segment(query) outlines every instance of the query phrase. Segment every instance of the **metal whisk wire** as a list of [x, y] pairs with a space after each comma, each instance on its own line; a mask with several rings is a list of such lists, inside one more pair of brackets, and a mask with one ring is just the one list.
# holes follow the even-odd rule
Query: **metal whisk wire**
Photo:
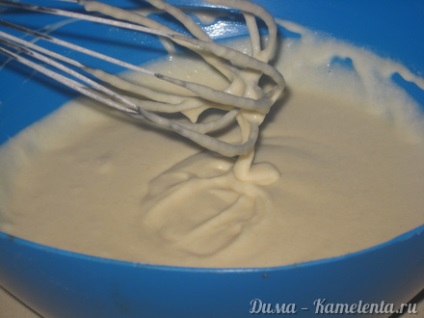
[[[171, 16], [185, 27], [189, 35], [177, 32], [144, 15], [94, 1], [71, 1], [79, 4], [86, 12], [72, 11], [5, 0], [0, 0], [0, 5], [41, 13], [63, 16], [132, 30], [165, 38], [177, 45], [194, 52], [221, 74], [228, 82], [227, 89], [221, 90], [193, 82], [186, 81], [164, 75], [90, 49], [0, 18], [0, 25], [9, 30], [18, 31], [23, 35], [19, 36], [0, 30], [0, 53], [63, 84], [68, 87], [105, 105], [123, 112], [130, 116], [178, 134], [189, 139], [203, 147], [226, 156], [236, 156], [247, 152], [254, 147], [258, 137], [261, 120], [248, 122], [248, 136], [237, 143], [230, 143], [207, 134], [220, 130], [236, 123], [246, 126], [246, 119], [241, 123], [243, 115], [254, 113], [263, 118], [281, 95], [285, 84], [283, 76], [269, 63], [276, 49], [277, 29], [272, 17], [263, 8], [244, 0], [231, 0], [232, 8], [242, 11], [250, 33], [252, 48], [250, 55], [238, 51], [214, 42], [192, 18], [180, 9], [162, 0], [147, 0], [153, 7]], [[156, 92], [139, 84], [130, 83], [124, 79], [87, 65], [42, 46], [40, 40], [47, 41], [59, 46], [135, 71], [184, 88], [189, 93]], [[217, 119], [204, 121], [171, 118], [162, 115], [179, 113], [184, 114], [191, 109], [199, 109], [198, 115], [208, 108], [218, 109], [226, 113]], [[246, 69], [256, 74], [258, 84], [254, 89], [258, 96], [252, 97], [249, 86], [242, 92], [236, 95], [231, 89], [232, 85], [243, 80], [241, 75]], [[123, 94], [119, 83], [133, 86], [143, 99], [134, 100]], [[257, 17], [266, 23], [268, 31], [268, 38], [263, 48], [256, 21]], [[226, 6], [227, 0], [209, 0], [213, 5]], [[268, 77], [268, 84], [262, 88], [258, 83], [262, 77]], [[24, 38], [27, 34], [35, 37], [37, 41], [31, 41]], [[113, 78], [115, 87], [110, 84]]]

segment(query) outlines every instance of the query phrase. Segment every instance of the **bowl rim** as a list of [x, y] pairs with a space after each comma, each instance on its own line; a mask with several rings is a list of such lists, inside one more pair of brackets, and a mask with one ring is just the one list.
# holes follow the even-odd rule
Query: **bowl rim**
[[284, 271], [301, 268], [312, 267], [334, 263], [353, 258], [358, 257], [402, 243], [416, 236], [424, 235], [424, 224], [401, 234], [381, 243], [359, 250], [336, 256], [296, 263], [283, 265], [258, 267], [200, 267], [173, 265], [152, 264], [126, 260], [122, 260], [77, 252], [51, 246], [45, 244], [39, 243], [0, 231], [0, 240], [7, 240], [19, 245], [45, 252], [67, 257], [75, 258], [82, 261], [96, 262], [105, 263], [109, 265], [115, 265], [150, 270], [179, 272], [202, 273], [238, 273], [261, 272], [265, 271], [269, 272]]

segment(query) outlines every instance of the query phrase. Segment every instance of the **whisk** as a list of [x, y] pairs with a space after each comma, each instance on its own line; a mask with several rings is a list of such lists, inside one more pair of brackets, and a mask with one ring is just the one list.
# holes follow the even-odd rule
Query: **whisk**
[[[188, 11], [163, 0], [144, 0], [158, 12], [163, 13], [183, 26], [184, 31], [176, 31], [152, 18], [135, 10], [124, 9], [96, 1], [74, 0], [64, 0], [75, 3], [75, 9], [65, 9], [5, 0], [0, 0], [0, 6], [33, 12], [60, 16], [102, 24], [148, 34], [170, 41], [176, 46], [194, 53], [221, 75], [225, 84], [225, 89], [218, 89], [198, 83], [170, 77], [104, 54], [37, 30], [13, 23], [4, 18], [0, 18], [0, 23], [5, 31], [0, 31], [0, 53], [23, 64], [104, 105], [118, 110], [128, 115], [163, 129], [172, 131], [192, 141], [205, 148], [230, 157], [244, 154], [253, 148], [258, 138], [259, 127], [268, 112], [282, 94], [285, 84], [283, 76], [270, 63], [277, 49], [278, 31], [272, 16], [260, 6], [246, 0], [208, 0], [207, 2], [220, 8], [228, 9], [229, 14], [237, 12], [242, 14], [249, 33], [251, 46], [251, 53], [244, 53], [214, 41]], [[130, 71], [141, 73], [183, 88], [181, 91], [164, 91], [158, 92], [140, 83], [135, 83], [79, 61], [41, 45], [49, 42], [61, 47], [110, 63], [118, 65]], [[238, 142], [229, 142], [212, 134], [234, 125], [238, 125], [241, 136]], [[220, 110], [218, 118], [198, 117], [208, 109]], [[258, 20], [264, 23], [267, 30], [265, 40], [258, 25]], [[132, 87], [132, 92], [127, 94], [123, 89], [124, 85]], [[196, 116], [187, 115], [195, 109]], [[52, 4], [62, 0], [52, 0]], [[32, 36], [33, 40], [27, 40], [28, 36]], [[184, 116], [169, 116], [179, 114]], [[135, 91], [138, 97], [134, 98]]]

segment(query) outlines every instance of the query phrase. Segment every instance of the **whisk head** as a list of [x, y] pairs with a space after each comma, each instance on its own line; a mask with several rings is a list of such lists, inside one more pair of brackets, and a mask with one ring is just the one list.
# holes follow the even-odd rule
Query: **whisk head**
[[[281, 95], [285, 86], [284, 78], [270, 63], [276, 51], [278, 34], [276, 25], [271, 15], [261, 7], [246, 0], [208, 0], [209, 5], [232, 11], [228, 14], [242, 14], [249, 33], [251, 46], [250, 53], [241, 52], [213, 40], [189, 11], [171, 4], [163, 0], [149, 0], [143, 1], [151, 6], [149, 12], [166, 14], [166, 19], [171, 19], [180, 26], [180, 30], [175, 30], [147, 14], [131, 9], [125, 9], [96, 1], [74, 0], [65, 0], [74, 3], [70, 8], [62, 9], [58, 4], [61, 0], [51, 0], [52, 5], [44, 6], [6, 0], [0, 0], [0, 6], [41, 14], [46, 14], [108, 25], [158, 37], [167, 41], [177, 47], [194, 54], [220, 74], [223, 82], [223, 90], [199, 83], [175, 78], [156, 72], [60, 38], [45, 31], [10, 22], [6, 13], [0, 20], [0, 53], [64, 85], [105, 105], [118, 110], [130, 116], [163, 129], [169, 130], [189, 139], [203, 147], [226, 156], [234, 156], [246, 153], [254, 147], [259, 133], [259, 127], [267, 113]], [[59, 53], [51, 46], [65, 48], [69, 52], [76, 52], [123, 68], [181, 87], [179, 91], [167, 90], [155, 91], [142, 82], [132, 82], [74, 58], [70, 55]], [[239, 125], [240, 137], [239, 142], [228, 142], [214, 133], [235, 125]], [[220, 115], [216, 117], [202, 116], [209, 109], [218, 110]], [[265, 24], [267, 31], [265, 37], [259, 30], [258, 21]]]

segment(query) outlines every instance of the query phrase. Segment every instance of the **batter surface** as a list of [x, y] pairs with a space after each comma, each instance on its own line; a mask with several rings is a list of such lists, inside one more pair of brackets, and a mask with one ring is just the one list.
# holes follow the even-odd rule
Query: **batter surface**
[[[178, 138], [164, 134], [93, 107], [88, 107], [79, 101], [72, 102], [22, 133], [0, 149], [0, 174], [1, 230], [37, 242], [83, 253], [146, 263], [206, 267], [241, 267], [282, 265], [341, 255], [380, 243], [423, 224], [424, 152], [422, 120], [416, 113], [417, 105], [391, 81], [391, 74], [396, 73], [422, 86], [422, 79], [416, 78], [397, 63], [382, 59], [368, 52], [331, 39], [316, 37], [306, 30], [286, 24], [301, 35], [300, 39], [286, 39], [278, 65], [290, 86], [283, 100], [275, 106], [264, 124], [249, 180], [240, 180], [234, 174], [234, 160], [206, 152]], [[151, 66], [175, 76], [195, 76], [180, 73], [194, 68], [191, 63], [174, 56], [171, 62]], [[211, 81], [213, 74], [205, 74], [208, 70], [196, 69], [194, 73]]]

